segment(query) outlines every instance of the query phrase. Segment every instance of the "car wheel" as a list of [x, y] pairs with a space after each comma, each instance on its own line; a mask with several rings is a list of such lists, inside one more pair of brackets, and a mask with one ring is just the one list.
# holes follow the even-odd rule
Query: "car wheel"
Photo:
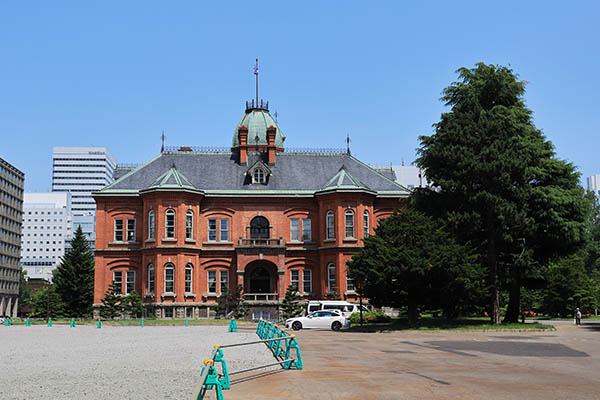
[[331, 329], [335, 331], [339, 331], [341, 329], [342, 325], [339, 321], [334, 321], [331, 326]]
[[292, 329], [294, 330], [298, 330], [302, 329], [302, 325], [299, 321], [295, 321], [292, 325]]

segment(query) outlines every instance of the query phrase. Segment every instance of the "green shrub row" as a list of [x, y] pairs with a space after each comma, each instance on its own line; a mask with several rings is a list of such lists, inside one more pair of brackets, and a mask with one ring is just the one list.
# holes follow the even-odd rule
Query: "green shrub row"
[[[386, 323], [391, 321], [391, 317], [382, 312], [363, 312], [363, 323]], [[360, 313], [353, 313], [350, 320], [352, 324], [360, 324]]]

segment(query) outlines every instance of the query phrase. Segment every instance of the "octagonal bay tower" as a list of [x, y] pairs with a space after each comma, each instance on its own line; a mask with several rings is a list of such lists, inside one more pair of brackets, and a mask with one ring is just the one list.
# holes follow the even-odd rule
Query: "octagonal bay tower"
[[245, 112], [235, 129], [232, 146], [221, 150], [186, 147], [169, 148], [94, 195], [97, 205], [97, 221], [94, 305], [96, 316], [104, 294], [111, 283], [123, 294], [135, 291], [141, 294], [148, 315], [164, 318], [200, 318], [213, 316], [218, 297], [241, 286], [250, 311], [248, 318], [278, 318], [280, 303], [289, 284], [294, 286], [305, 300], [338, 296], [349, 301], [357, 301], [354, 285], [346, 273], [346, 262], [362, 245], [362, 239], [371, 234], [378, 221], [401, 209], [409, 193], [407, 189], [343, 151], [304, 150], [296, 151], [284, 148], [285, 135], [269, 112], [267, 102], [247, 102]]

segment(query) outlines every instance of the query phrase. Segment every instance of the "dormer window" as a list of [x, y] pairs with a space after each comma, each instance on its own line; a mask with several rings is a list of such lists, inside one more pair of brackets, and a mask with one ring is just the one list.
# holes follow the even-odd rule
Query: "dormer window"
[[271, 171], [266, 164], [259, 160], [255, 163], [248, 169], [246, 173], [248, 181], [254, 184], [266, 185], [268, 181]]
[[253, 183], [258, 184], [264, 184], [265, 182], [265, 175], [264, 171], [260, 168], [256, 168], [253, 175]]

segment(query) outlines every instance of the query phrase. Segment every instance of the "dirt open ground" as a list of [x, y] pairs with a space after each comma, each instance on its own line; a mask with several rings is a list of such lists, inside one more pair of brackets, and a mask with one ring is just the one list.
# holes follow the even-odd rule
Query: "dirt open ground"
[[[600, 323], [584, 322], [584, 326], [576, 327], [570, 322], [553, 322], [558, 330], [545, 332], [472, 332], [450, 331], [367, 333], [320, 331], [297, 331], [305, 369], [285, 371], [276, 368], [232, 376], [232, 388], [224, 393], [226, 399], [493, 399], [600, 399]], [[180, 326], [112, 327], [78, 326], [74, 328], [56, 325], [50, 329], [44, 326], [0, 326], [0, 399], [190, 399], [197, 383], [203, 358], [208, 356], [214, 343], [225, 344], [257, 340], [252, 326], [241, 324], [239, 333], [226, 333], [226, 326]], [[273, 357], [263, 344], [226, 349], [225, 356], [231, 371], [274, 361]]]

